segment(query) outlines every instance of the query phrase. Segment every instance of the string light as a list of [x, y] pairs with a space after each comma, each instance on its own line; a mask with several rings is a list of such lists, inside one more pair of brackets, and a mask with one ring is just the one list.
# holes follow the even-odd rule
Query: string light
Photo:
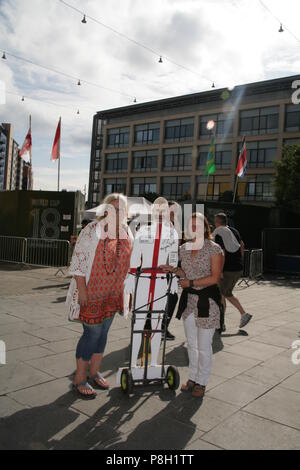
[[77, 85], [80, 86], [81, 86], [81, 82], [79, 78]]
[[84, 24], [88, 23], [87, 22], [86, 19], [86, 15], [85, 14], [81, 22]]
[[295, 35], [292, 31], [288, 29], [286, 25], [284, 25], [285, 27], [285, 29], [283, 29], [283, 24], [280, 20], [270, 9], [262, 0], [259, 0], [259, 2], [264, 9], [280, 24], [280, 27], [278, 31], [279, 33], [286, 31], [298, 42], [300, 42], [300, 38]]
[[5, 52], [3, 52], [2, 59], [6, 60], [6, 56]]
[[[157, 57], [159, 57], [159, 63], [163, 62], [161, 54], [156, 51], [150, 47], [132, 38], [112, 27], [95, 18], [85, 14], [80, 10], [74, 6], [68, 3], [64, 0], [58, 0], [60, 3], [76, 12], [81, 15], [83, 15], [90, 20], [109, 30], [115, 34], [138, 46], [151, 53]], [[171, 58], [167, 57], [168, 56], [163, 56], [165, 60], [180, 68], [185, 70], [198, 76], [208, 81], [208, 82], [212, 82], [212, 80], [189, 68], [183, 65], [178, 63]]]
[[[9, 91], [6, 91], [7, 94], [15, 96], [21, 98], [21, 101], [25, 101], [25, 97], [27, 101], [28, 100], [29, 100], [41, 102], [46, 104], [58, 107], [60, 107], [72, 110], [74, 113], [74, 107], [60, 103], [58, 103], [37, 98], [31, 96], [29, 97], [24, 95], [20, 95], [17, 93]], [[84, 108], [88, 110], [90, 111], [88, 112], [94, 113], [94, 108], [88, 107], [85, 106]], [[80, 110], [78, 109], [76, 115], [80, 114]]]
[[212, 88], [215, 88], [215, 83], [213, 81], [212, 86]]
[[[18, 56], [12, 53], [6, 51], [4, 54], [15, 59], [43, 69], [48, 71], [49, 72], [57, 74], [65, 77], [72, 80], [72, 81], [76, 80], [77, 81], [77, 85], [85, 84], [91, 86], [101, 89], [132, 99], [134, 97], [133, 96], [112, 88], [106, 87], [102, 85], [85, 80], [78, 80], [78, 78], [72, 75], [67, 73], [48, 66], [45, 66], [37, 63], [29, 59], [27, 59], [23, 57]], [[5, 57], [1, 57], [6, 59], [6, 55]]]

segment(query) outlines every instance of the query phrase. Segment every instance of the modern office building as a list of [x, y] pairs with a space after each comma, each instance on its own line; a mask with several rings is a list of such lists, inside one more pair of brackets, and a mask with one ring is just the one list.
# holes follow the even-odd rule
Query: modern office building
[[13, 129], [11, 124], [4, 124], [0, 125], [0, 190], [25, 190], [29, 189], [30, 167], [19, 155], [19, 145], [13, 138]]
[[[98, 204], [105, 195], [115, 191], [131, 196], [146, 196], [150, 193], [162, 195], [169, 199], [184, 200], [218, 200], [225, 192], [234, 190], [236, 165], [243, 137], [246, 137], [248, 168], [244, 178], [238, 180], [237, 194], [241, 202], [269, 205], [274, 204], [274, 191], [272, 183], [274, 175], [274, 161], [281, 159], [283, 144], [300, 143], [300, 94], [296, 88], [300, 75], [237, 86], [233, 89], [215, 89], [208, 91], [102, 111], [94, 115], [91, 157], [88, 206], [92, 207]], [[216, 173], [209, 178], [208, 185], [205, 167], [212, 133], [206, 128], [209, 120], [214, 120]]]

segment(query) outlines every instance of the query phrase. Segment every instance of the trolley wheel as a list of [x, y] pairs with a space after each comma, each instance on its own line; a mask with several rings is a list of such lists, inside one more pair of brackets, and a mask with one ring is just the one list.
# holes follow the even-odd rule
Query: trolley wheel
[[180, 382], [180, 376], [177, 368], [173, 366], [169, 366], [167, 370], [166, 379], [169, 389], [173, 390], [177, 390], [179, 386]]
[[123, 392], [123, 393], [128, 395], [132, 392], [133, 386], [133, 380], [131, 372], [129, 369], [123, 369], [121, 375], [121, 388]]

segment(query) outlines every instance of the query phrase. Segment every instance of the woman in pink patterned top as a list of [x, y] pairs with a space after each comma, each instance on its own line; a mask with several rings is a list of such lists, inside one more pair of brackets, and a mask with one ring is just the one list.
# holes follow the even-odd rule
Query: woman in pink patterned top
[[[108, 383], [99, 372], [107, 340], [108, 333], [116, 312], [123, 313], [123, 297], [124, 281], [130, 265], [132, 238], [126, 223], [127, 213], [127, 202], [125, 197], [119, 194], [111, 194], [103, 201], [104, 215], [90, 224], [82, 231], [76, 244], [70, 267], [70, 273], [73, 277], [68, 296], [68, 301], [70, 308], [69, 319], [82, 322], [83, 328], [83, 334], [79, 340], [76, 351], [77, 368], [74, 380], [73, 387], [79, 397], [92, 400], [96, 395], [94, 388], [105, 389], [109, 387]], [[89, 365], [89, 382], [87, 382], [87, 371]]]
[[[212, 362], [212, 342], [215, 330], [220, 328], [220, 307], [221, 297], [217, 285], [221, 276], [224, 260], [223, 252], [219, 245], [213, 242], [209, 225], [207, 220], [201, 213], [193, 213], [189, 221], [187, 235], [193, 240], [182, 245], [180, 249], [181, 268], [173, 270], [169, 267], [165, 269], [176, 273], [180, 278], [179, 284], [183, 289], [183, 294], [187, 296], [186, 306], [182, 314], [187, 342], [189, 361], [189, 381], [181, 387], [181, 391], [191, 391], [193, 396], [203, 398], [210, 374]], [[199, 298], [196, 291], [210, 292], [206, 295], [207, 305], [207, 315], [199, 310]], [[197, 294], [189, 293], [189, 289], [195, 292]]]

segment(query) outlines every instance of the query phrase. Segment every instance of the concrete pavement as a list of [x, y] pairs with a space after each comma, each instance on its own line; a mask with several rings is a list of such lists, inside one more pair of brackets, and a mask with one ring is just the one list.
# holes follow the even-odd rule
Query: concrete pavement
[[[187, 395], [159, 387], [137, 388], [129, 399], [115, 386], [115, 374], [118, 368], [128, 362], [130, 323], [117, 315], [111, 329], [102, 371], [111, 383], [110, 392], [99, 392], [96, 400], [89, 402], [78, 400], [69, 389], [75, 366], [75, 350], [82, 326], [68, 321], [64, 302], [69, 280], [60, 275], [55, 277], [56, 269], [22, 269], [17, 266], [1, 264], [0, 269], [0, 340], [5, 342], [7, 352], [6, 365], [0, 365], [0, 448], [25, 449], [186, 449], [300, 449], [300, 365], [292, 363], [292, 343], [300, 337], [300, 281], [287, 279], [268, 280], [247, 288], [242, 286], [235, 290], [241, 301], [254, 316], [245, 330], [247, 335], [238, 332], [239, 314], [230, 306], [226, 316], [227, 332], [220, 338], [216, 335], [214, 343], [213, 371], [205, 398], [202, 402]], [[170, 329], [176, 336], [176, 341], [167, 343], [167, 363], [179, 367], [182, 381], [187, 379], [188, 361], [182, 323], [173, 319]]]

